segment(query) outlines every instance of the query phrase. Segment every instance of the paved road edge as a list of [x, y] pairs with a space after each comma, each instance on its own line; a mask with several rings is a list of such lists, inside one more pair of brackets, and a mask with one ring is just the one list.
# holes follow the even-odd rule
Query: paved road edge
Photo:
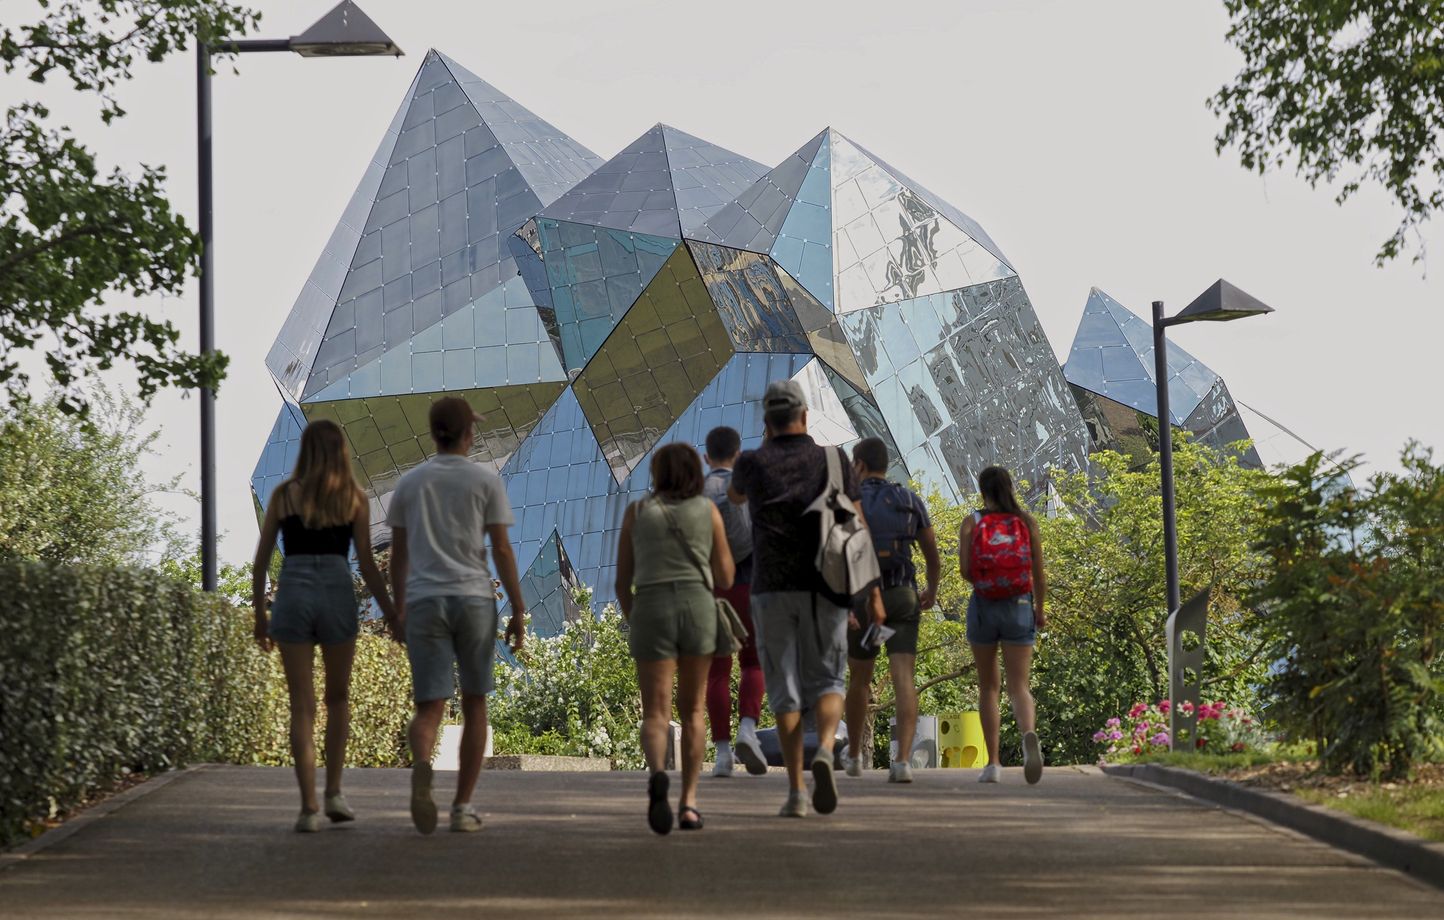
[[92, 823], [159, 789], [181, 777], [205, 768], [205, 763], [159, 774], [129, 789], [105, 799], [61, 824], [22, 844], [0, 852], [0, 873], [22, 863], [28, 858], [70, 837]]
[[1401, 830], [1303, 801], [1289, 794], [1254, 788], [1183, 769], [1152, 764], [1105, 765], [1102, 772], [1113, 777], [1133, 779], [1177, 789], [1197, 798], [1254, 815], [1307, 835], [1333, 846], [1355, 853], [1444, 889], [1444, 844], [1432, 843]]

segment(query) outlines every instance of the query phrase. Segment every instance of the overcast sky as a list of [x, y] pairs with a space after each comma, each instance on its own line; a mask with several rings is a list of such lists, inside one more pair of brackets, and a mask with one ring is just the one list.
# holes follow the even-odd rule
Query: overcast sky
[[[225, 562], [248, 560], [256, 537], [248, 480], [280, 404], [263, 358], [430, 46], [446, 53], [605, 158], [660, 120], [771, 165], [831, 124], [981, 222], [1016, 266], [1056, 351], [1065, 358], [1090, 287], [1097, 285], [1141, 315], [1155, 298], [1180, 308], [1219, 276], [1276, 307], [1273, 316], [1231, 324], [1199, 324], [1175, 330], [1175, 341], [1222, 374], [1235, 395], [1322, 447], [1362, 452], [1379, 465], [1392, 465], [1405, 439], [1444, 442], [1436, 352], [1444, 325], [1444, 280], [1407, 261], [1377, 270], [1371, 256], [1397, 223], [1388, 199], [1371, 189], [1343, 208], [1286, 173], [1260, 178], [1213, 150], [1218, 125], [1203, 101], [1239, 69], [1220, 0], [864, 2], [596, 2], [501, 3], [454, 0], [360, 0], [360, 4], [408, 53], [401, 59], [306, 60], [283, 54], [248, 56], [215, 79], [217, 341], [233, 362], [219, 401], [220, 518]], [[186, 55], [160, 65], [142, 65], [120, 96], [129, 116], [104, 129], [94, 117], [95, 103], [53, 83], [39, 89], [13, 78], [0, 83], [5, 104], [41, 97], [109, 163], [166, 165], [178, 209], [194, 215], [194, 64]], [[150, 472], [196, 486], [197, 403], [166, 393], [149, 414], [164, 436]], [[332, 6], [330, 0], [251, 1], [265, 13], [258, 38], [298, 33]], [[196, 341], [194, 294], [146, 304]], [[0, 0], [0, 15], [13, 22], [29, 14], [25, 0]], [[1444, 232], [1427, 236], [1436, 260], [1444, 259]], [[195, 504], [181, 500], [175, 510], [195, 518]]]

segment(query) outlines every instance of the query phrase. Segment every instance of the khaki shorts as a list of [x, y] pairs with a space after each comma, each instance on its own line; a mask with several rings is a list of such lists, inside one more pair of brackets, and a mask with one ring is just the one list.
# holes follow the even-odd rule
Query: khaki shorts
[[757, 631], [758, 649], [770, 705], [774, 713], [800, 712], [812, 708], [822, 695], [845, 694], [848, 610], [810, 592], [766, 592], [752, 595], [752, 618]]
[[649, 585], [638, 587], [629, 620], [629, 642], [633, 658], [640, 661], [672, 660], [685, 656], [711, 656], [715, 654], [717, 637], [717, 615], [714, 594], [700, 581]]
[[459, 675], [462, 694], [475, 697], [488, 695], [493, 688], [493, 664], [497, 639], [497, 612], [495, 598], [483, 596], [433, 596], [410, 601], [407, 605], [405, 634], [408, 657], [411, 665], [414, 699], [417, 703], [450, 698], [454, 691], [453, 664]]

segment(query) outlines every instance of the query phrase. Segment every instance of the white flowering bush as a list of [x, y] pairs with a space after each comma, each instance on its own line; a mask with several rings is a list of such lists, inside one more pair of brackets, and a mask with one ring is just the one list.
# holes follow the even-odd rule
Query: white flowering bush
[[644, 764], [640, 743], [641, 704], [633, 662], [630, 655], [623, 621], [615, 607], [610, 605], [596, 619], [584, 618], [567, 624], [557, 636], [546, 638], [529, 637], [518, 657], [521, 668], [498, 668], [496, 692], [489, 705], [497, 753], [534, 753], [607, 758], [614, 769], [640, 769]]

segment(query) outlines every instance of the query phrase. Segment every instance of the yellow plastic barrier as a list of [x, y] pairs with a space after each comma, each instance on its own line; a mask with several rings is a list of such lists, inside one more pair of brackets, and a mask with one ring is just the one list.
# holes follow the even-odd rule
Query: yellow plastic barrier
[[964, 711], [938, 714], [938, 746], [940, 758], [939, 766], [943, 768], [979, 768], [987, 765], [988, 761], [979, 712], [975, 711]]

